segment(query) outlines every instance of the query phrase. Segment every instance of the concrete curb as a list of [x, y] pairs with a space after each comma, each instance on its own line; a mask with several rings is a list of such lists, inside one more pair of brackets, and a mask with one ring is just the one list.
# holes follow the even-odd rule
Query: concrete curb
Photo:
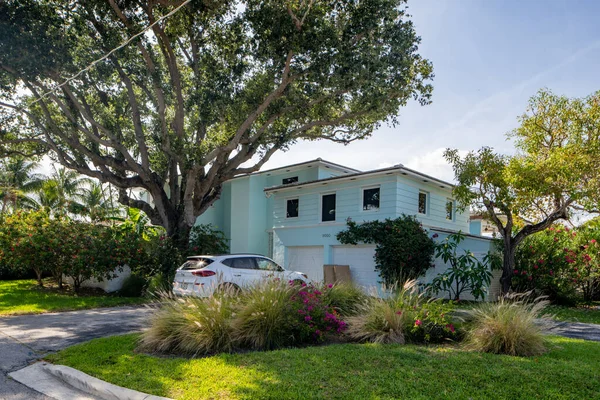
[[[92, 400], [172, 400], [167, 398], [151, 395], [133, 390], [117, 386], [93, 377], [75, 369], [66, 366], [49, 364], [45, 362], [38, 362], [21, 370], [8, 374], [14, 379], [25, 385], [51, 397], [61, 400], [68, 398], [71, 399]], [[74, 388], [77, 397], [72, 393], [65, 397], [69, 391], [73, 392]], [[62, 383], [63, 388], [57, 387]]]

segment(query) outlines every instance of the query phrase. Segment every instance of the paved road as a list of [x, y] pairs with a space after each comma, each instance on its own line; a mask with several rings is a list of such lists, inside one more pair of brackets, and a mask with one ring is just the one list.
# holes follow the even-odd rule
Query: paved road
[[47, 397], [35, 392], [7, 377], [6, 374], [24, 367], [48, 353], [82, 342], [95, 338], [142, 330], [146, 325], [145, 320], [153, 311], [145, 307], [117, 307], [100, 309], [48, 314], [7, 317], [0, 318], [0, 400], [49, 400]]
[[548, 331], [552, 334], [571, 338], [595, 341], [600, 341], [600, 325], [595, 324], [577, 323], [569, 322], [549, 321]]

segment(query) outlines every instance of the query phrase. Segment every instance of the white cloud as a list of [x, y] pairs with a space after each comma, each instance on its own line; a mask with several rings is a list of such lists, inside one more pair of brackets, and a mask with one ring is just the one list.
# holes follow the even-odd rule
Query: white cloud
[[[447, 163], [443, 156], [445, 149], [443, 148], [439, 148], [432, 151], [411, 158], [405, 165], [407, 167], [445, 181], [454, 182], [454, 174], [451, 165]], [[467, 154], [468, 150], [459, 150], [460, 156], [463, 157]]]

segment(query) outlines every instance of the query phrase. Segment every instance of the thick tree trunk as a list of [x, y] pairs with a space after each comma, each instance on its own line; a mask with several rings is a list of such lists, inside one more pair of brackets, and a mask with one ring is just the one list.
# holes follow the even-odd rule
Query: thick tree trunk
[[515, 265], [515, 258], [516, 244], [511, 237], [504, 237], [503, 256], [503, 272], [500, 280], [501, 284], [502, 291], [502, 295], [506, 295], [510, 291], [511, 287], [513, 273]]
[[177, 219], [173, 219], [173, 221], [167, 230], [167, 234], [173, 241], [173, 242], [183, 255], [186, 255], [189, 245], [190, 234], [192, 226], [190, 226], [186, 223], [183, 215], [179, 215]]

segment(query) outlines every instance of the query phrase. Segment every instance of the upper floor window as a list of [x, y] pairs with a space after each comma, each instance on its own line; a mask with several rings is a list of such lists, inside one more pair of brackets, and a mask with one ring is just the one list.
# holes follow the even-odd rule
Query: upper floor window
[[454, 201], [450, 199], [447, 199], [446, 204], [446, 219], [449, 220], [453, 220], [454, 216]]
[[294, 176], [296, 177], [283, 178], [282, 180], [282, 184], [284, 185], [298, 182], [298, 176]]
[[363, 189], [363, 211], [379, 210], [380, 206], [380, 188], [379, 187], [375, 188]]
[[287, 200], [286, 211], [286, 218], [294, 218], [299, 216], [299, 199], [289, 199]]
[[428, 195], [426, 192], [420, 191], [418, 197], [418, 213], [423, 214], [427, 214], [427, 205]]
[[335, 221], [336, 217], [336, 193], [332, 194], [322, 195], [322, 222]]

